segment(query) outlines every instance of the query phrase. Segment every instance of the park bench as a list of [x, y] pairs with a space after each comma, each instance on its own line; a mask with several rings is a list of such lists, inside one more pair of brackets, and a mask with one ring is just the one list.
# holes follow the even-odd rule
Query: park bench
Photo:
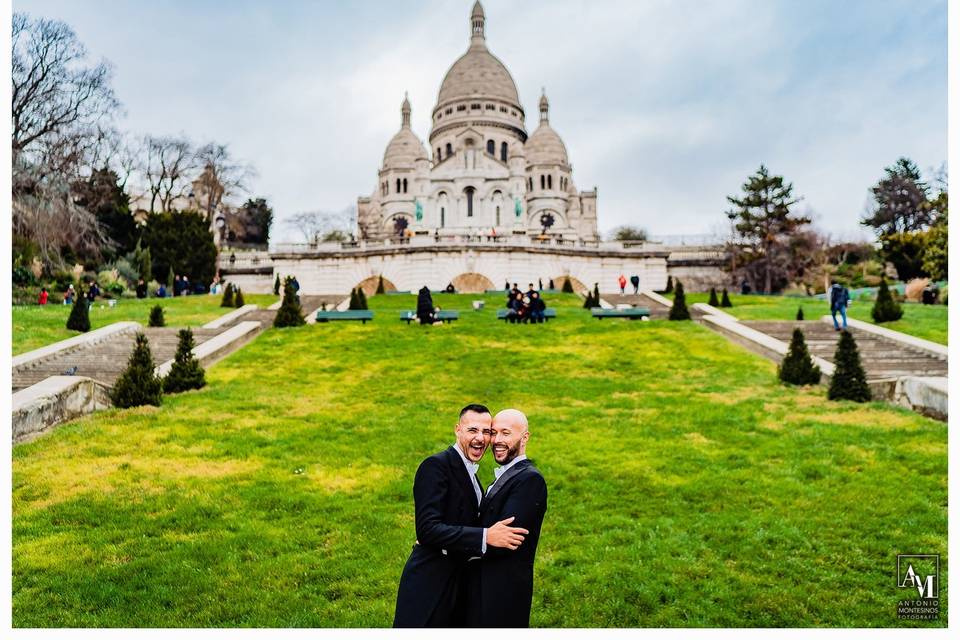
[[593, 317], [598, 319], [609, 318], [627, 318], [633, 320], [645, 318], [649, 318], [650, 314], [649, 309], [637, 307], [638, 308], [611, 309], [593, 308], [591, 311]]
[[366, 310], [349, 310], [345, 311], [316, 311], [316, 319], [317, 323], [335, 321], [361, 321], [364, 325], [368, 320], [372, 321], [374, 316], [372, 311]]
[[[450, 311], [442, 310], [437, 313], [437, 319], [447, 323], [455, 321], [459, 319], [459, 311]], [[400, 319], [406, 321], [408, 325], [413, 321], [419, 321], [414, 311], [408, 311], [410, 310], [401, 312]]]
[[[547, 308], [544, 312], [544, 319], [546, 320], [555, 319], [557, 316], [556, 309], [552, 308]], [[497, 320], [508, 320], [508, 309], [501, 309], [497, 311]]]
[[386, 291], [386, 295], [411, 295], [412, 292], [408, 290], [404, 291], [398, 290], [393, 290], [389, 291]]

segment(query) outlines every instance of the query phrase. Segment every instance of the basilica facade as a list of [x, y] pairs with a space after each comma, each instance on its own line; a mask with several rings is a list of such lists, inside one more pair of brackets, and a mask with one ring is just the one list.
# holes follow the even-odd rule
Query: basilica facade
[[539, 100], [539, 125], [529, 136], [525, 124], [526, 117], [514, 80], [504, 64], [489, 51], [486, 44], [484, 11], [478, 0], [470, 16], [470, 43], [467, 52], [452, 65], [442, 82], [434, 109], [427, 147], [411, 128], [411, 105], [405, 97], [401, 106], [401, 127], [387, 145], [373, 195], [358, 198], [357, 221], [361, 240], [431, 236], [437, 239], [456, 236], [534, 236], [576, 241], [598, 241], [596, 191], [577, 191], [565, 144], [549, 123], [549, 102], [545, 94]]

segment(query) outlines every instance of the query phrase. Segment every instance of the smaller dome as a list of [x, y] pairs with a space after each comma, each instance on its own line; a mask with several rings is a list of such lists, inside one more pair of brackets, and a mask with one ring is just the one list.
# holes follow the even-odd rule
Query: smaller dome
[[383, 169], [412, 168], [417, 160], [428, 158], [425, 148], [420, 140], [409, 127], [403, 127], [390, 141], [384, 154]]
[[551, 127], [548, 119], [549, 103], [544, 91], [539, 102], [540, 116], [540, 124], [536, 130], [525, 143], [526, 155], [528, 164], [568, 164], [568, 158], [566, 148], [560, 137]]

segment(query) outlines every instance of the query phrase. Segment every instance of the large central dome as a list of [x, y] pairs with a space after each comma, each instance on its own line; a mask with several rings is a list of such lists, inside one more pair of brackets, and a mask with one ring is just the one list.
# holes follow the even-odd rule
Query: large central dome
[[471, 18], [472, 38], [468, 51], [455, 62], [445, 76], [439, 92], [437, 107], [459, 99], [479, 97], [500, 99], [515, 105], [519, 106], [519, 95], [514, 81], [504, 64], [487, 49], [484, 34], [484, 13], [478, 1], [474, 6]]

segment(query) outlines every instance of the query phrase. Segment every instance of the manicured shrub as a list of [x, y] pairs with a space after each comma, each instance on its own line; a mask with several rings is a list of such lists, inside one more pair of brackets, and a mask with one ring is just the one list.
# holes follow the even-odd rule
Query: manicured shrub
[[565, 278], [561, 290], [564, 293], [575, 293], [570, 278]]
[[717, 295], [715, 288], [711, 287], [710, 292], [708, 303], [711, 306], [716, 307], [720, 307], [720, 302]]
[[151, 310], [149, 317], [148, 324], [149, 327], [165, 327], [165, 320], [163, 308], [159, 305], [154, 305]]
[[601, 298], [599, 290], [598, 283], [595, 283], [593, 294], [594, 302], [595, 306], [600, 306], [600, 300]]
[[166, 286], [167, 284], [168, 295], [173, 296], [174, 294], [175, 275], [173, 267], [171, 265], [168, 272]]
[[672, 293], [674, 289], [674, 285], [672, 276], [668, 276], [667, 283], [667, 285], [663, 292], [663, 293], [667, 294]]
[[379, 277], [377, 288], [375, 293], [378, 295], [385, 293], [385, 289], [384, 282], [382, 274]]
[[278, 328], [287, 327], [294, 327], [304, 325], [305, 321], [300, 303], [297, 299], [296, 293], [292, 284], [292, 277], [287, 277], [284, 282], [283, 297], [280, 308], [275, 316], [273, 326]]
[[76, 287], [76, 295], [66, 326], [69, 329], [77, 331], [86, 332], [90, 331], [89, 306], [82, 287]]
[[857, 402], [865, 402], [871, 400], [871, 393], [866, 381], [866, 375], [861, 363], [858, 349], [854, 339], [849, 331], [842, 330], [834, 358], [835, 370], [828, 392], [828, 399], [833, 400], [851, 400]]
[[590, 309], [594, 307], [593, 298], [592, 292], [588, 291], [587, 295], [584, 301], [583, 308]]
[[367, 310], [368, 306], [367, 299], [365, 293], [361, 287], [357, 287], [357, 294], [359, 306], [360, 310]]
[[686, 304], [684, 291], [682, 283], [678, 280], [676, 283], [676, 287], [672, 306], [670, 310], [669, 317], [670, 320], [690, 320], [691, 317]]
[[798, 309], [796, 316], [796, 320], [799, 321], [803, 321], [804, 319], [804, 315], [803, 310], [801, 305]]
[[236, 291], [234, 299], [234, 307], [239, 308], [243, 307], [245, 303], [242, 291], [239, 287]]
[[189, 390], [202, 388], [206, 384], [204, 370], [192, 352], [195, 345], [191, 329], [181, 329], [178, 333], [178, 345], [173, 364], [169, 373], [163, 380], [163, 389], [165, 393], [176, 393]]
[[279, 274], [277, 274], [275, 278], [275, 280], [273, 290], [274, 295], [279, 295], [281, 283], [280, 282]]
[[155, 373], [155, 366], [149, 346], [147, 337], [142, 333], [137, 333], [134, 350], [129, 359], [127, 367], [117, 380], [110, 393], [111, 398], [114, 405], [121, 408], [149, 405], [159, 406], [162, 402], [162, 381]]
[[359, 297], [355, 288], [351, 289], [349, 304], [347, 310], [360, 310]]
[[724, 288], [722, 291], [721, 301], [720, 306], [723, 308], [729, 308], [733, 307], [732, 303], [730, 300], [727, 290]]
[[802, 330], [798, 327], [794, 329], [790, 345], [787, 353], [778, 369], [778, 377], [784, 382], [795, 385], [810, 385], [819, 383], [821, 375], [819, 367], [814, 364], [807, 348]]
[[893, 298], [884, 277], [880, 284], [876, 300], [871, 312], [871, 315], [875, 322], [880, 323], [898, 320], [902, 317], [903, 311], [901, 307]]
[[231, 308], [234, 307], [234, 295], [233, 286], [231, 283], [227, 283], [224, 288], [224, 292], [222, 298], [220, 306], [223, 307], [227, 307]]

